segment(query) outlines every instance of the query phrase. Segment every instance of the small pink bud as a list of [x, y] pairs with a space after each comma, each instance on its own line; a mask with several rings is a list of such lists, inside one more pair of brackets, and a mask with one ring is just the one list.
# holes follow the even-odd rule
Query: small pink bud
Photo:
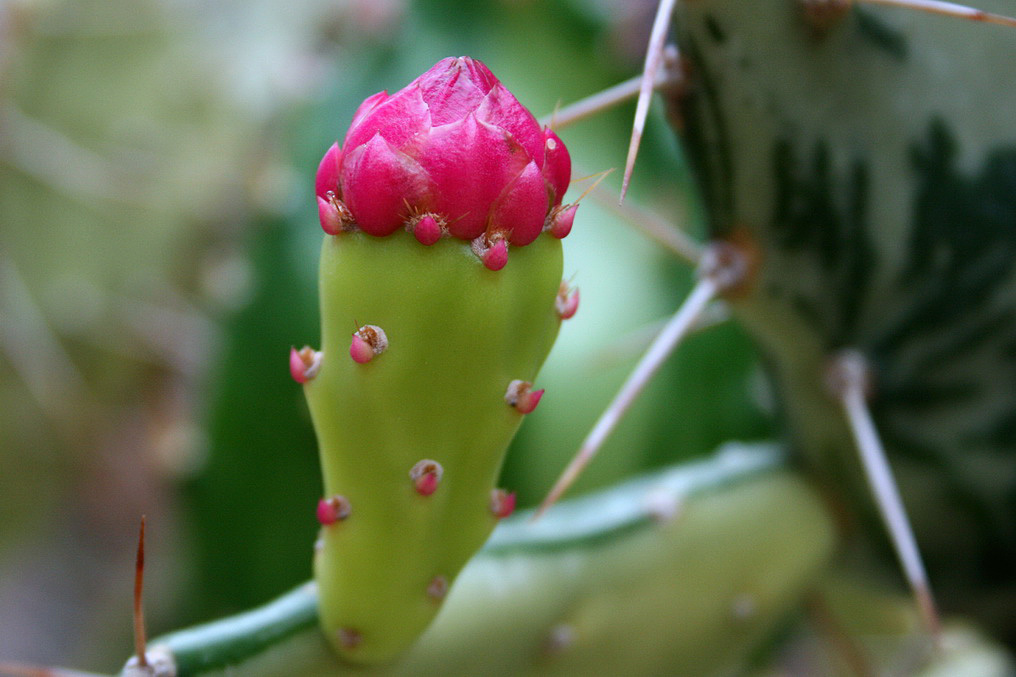
[[430, 582], [426, 590], [428, 597], [438, 601], [442, 600], [446, 597], [449, 587], [447, 578], [439, 575], [434, 577]]
[[508, 250], [507, 241], [499, 234], [495, 234], [492, 241], [488, 235], [482, 235], [474, 239], [471, 243], [471, 247], [475, 255], [479, 257], [485, 267], [492, 271], [497, 271], [502, 269], [506, 265], [508, 258]]
[[314, 378], [320, 368], [323, 353], [319, 351], [315, 351], [308, 346], [304, 346], [301, 350], [297, 351], [295, 347], [291, 348], [289, 363], [291, 376], [297, 382], [302, 384]]
[[576, 313], [579, 305], [580, 297], [578, 288], [570, 289], [566, 282], [562, 283], [555, 301], [555, 309], [559, 317], [563, 320], [571, 319]]
[[409, 475], [418, 493], [424, 496], [428, 496], [434, 493], [439, 486], [443, 473], [443, 467], [436, 461], [428, 459], [423, 459], [415, 464], [410, 471]]
[[355, 222], [351, 213], [344, 203], [338, 199], [333, 191], [327, 191], [325, 195], [317, 198], [319, 218], [322, 228], [327, 234], [336, 235], [346, 230], [351, 230]]
[[[542, 129], [534, 116], [512, 95], [482, 63], [466, 57], [445, 59], [392, 96], [382, 91], [365, 101], [355, 114], [340, 150], [336, 144], [326, 155], [318, 174], [318, 195], [323, 198], [322, 189], [333, 190], [350, 211], [351, 219], [361, 231], [381, 238], [395, 232], [415, 213], [432, 212], [448, 220], [437, 219], [443, 234], [470, 242], [488, 230], [501, 231], [512, 246], [526, 246], [543, 231], [549, 209], [559, 206], [570, 180], [571, 164], [567, 149], [553, 131]], [[487, 267], [496, 270], [504, 266], [507, 249], [491, 242]], [[432, 244], [435, 229], [428, 224], [412, 231], [423, 244]]]
[[335, 235], [341, 232], [342, 223], [340, 214], [334, 203], [322, 197], [317, 198], [319, 214], [319, 219], [323, 230], [328, 234]]
[[516, 505], [516, 496], [515, 492], [508, 492], [503, 489], [495, 489], [491, 491], [490, 506], [491, 511], [496, 518], [501, 519], [508, 517], [514, 512]]
[[364, 364], [372, 360], [374, 356], [374, 352], [367, 341], [362, 338], [358, 333], [353, 333], [350, 349], [350, 355], [354, 361], [360, 364]]
[[578, 208], [579, 204], [572, 204], [562, 207], [558, 207], [553, 210], [548, 218], [549, 224], [549, 231], [551, 235], [559, 239], [563, 239], [571, 232], [576, 212]]
[[316, 515], [320, 524], [327, 526], [348, 518], [351, 512], [351, 507], [349, 501], [344, 496], [338, 495], [320, 499], [317, 506]]
[[353, 333], [350, 348], [350, 355], [355, 362], [362, 364], [369, 362], [376, 356], [386, 351], [388, 347], [388, 340], [384, 331], [376, 325], [364, 325]]
[[443, 235], [443, 227], [432, 214], [423, 214], [411, 227], [413, 234], [420, 243], [426, 246], [430, 246], [436, 243]]
[[361, 644], [363, 639], [362, 633], [352, 628], [340, 628], [337, 632], [337, 638], [340, 646], [346, 649], [351, 649], [355, 648]]
[[537, 406], [545, 391], [544, 389], [536, 391], [531, 391], [532, 383], [520, 380], [514, 380], [510, 382], [505, 394], [505, 400], [507, 404], [516, 408], [520, 413], [525, 414], [531, 413]]

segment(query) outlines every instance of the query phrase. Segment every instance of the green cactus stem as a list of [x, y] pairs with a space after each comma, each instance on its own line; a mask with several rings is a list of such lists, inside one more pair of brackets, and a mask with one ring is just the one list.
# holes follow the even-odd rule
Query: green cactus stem
[[150, 653], [160, 651], [174, 662], [177, 676], [240, 674], [250, 677], [293, 675], [594, 674], [712, 674], [737, 668], [782, 626], [828, 562], [835, 542], [835, 525], [821, 500], [804, 482], [783, 467], [782, 456], [769, 447], [751, 448], [733, 445], [710, 460], [647, 475], [601, 493], [557, 504], [536, 524], [527, 512], [505, 520], [483, 550], [472, 559], [449, 593], [442, 613], [405, 656], [388, 665], [357, 668], [336, 658], [316, 626], [316, 588], [309, 583], [258, 610], [154, 640]]
[[[843, 349], [855, 349], [873, 366], [870, 409], [894, 468], [934, 588], [944, 609], [973, 614], [1016, 645], [1016, 399], [1016, 352], [1012, 336], [1016, 320], [1016, 130], [1008, 111], [1016, 110], [1016, 89], [1000, 86], [1016, 60], [1016, 37], [1011, 29], [859, 4], [817, 33], [802, 21], [802, 2], [715, 0], [683, 3], [675, 25], [692, 80], [673, 108], [705, 192], [715, 236], [750, 241], [760, 260], [755, 283], [731, 303], [732, 310], [763, 348], [783, 401], [792, 441], [810, 472], [838, 493], [870, 534], [881, 533], [842, 408], [828, 394], [824, 379], [831, 355]], [[1013, 3], [987, 0], [975, 4], [983, 10], [1010, 13]]]
[[343, 656], [358, 663], [389, 660], [414, 642], [440, 609], [442, 595], [434, 595], [435, 579], [450, 584], [468, 559], [480, 548], [505, 511], [491, 509], [492, 495], [506, 448], [523, 418], [523, 408], [506, 402], [506, 391], [514, 381], [533, 382], [553, 343], [561, 321], [555, 308], [562, 275], [561, 242], [548, 234], [513, 252], [511, 265], [492, 272], [471, 251], [470, 243], [448, 237], [426, 247], [404, 232], [381, 239], [356, 231], [324, 238], [320, 268], [323, 339], [319, 371], [304, 386], [319, 441], [325, 495], [349, 501], [345, 519], [324, 521], [314, 560], [324, 632]]

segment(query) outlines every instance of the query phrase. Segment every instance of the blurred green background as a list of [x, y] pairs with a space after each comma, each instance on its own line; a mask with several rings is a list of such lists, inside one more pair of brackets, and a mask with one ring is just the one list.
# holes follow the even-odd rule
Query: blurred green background
[[[147, 608], [150, 634], [240, 610], [268, 599], [309, 576], [319, 482], [314, 438], [301, 392], [287, 376], [288, 347], [317, 343], [316, 270], [320, 234], [311, 180], [321, 153], [343, 133], [359, 101], [380, 89], [397, 90], [443, 56], [466, 54], [480, 58], [539, 116], [638, 72], [655, 3], [645, 0], [225, 0], [0, 0], [0, 659], [111, 671], [131, 652], [130, 616], [135, 540], [140, 514], [148, 515]], [[632, 367], [657, 322], [678, 306], [691, 272], [614, 214], [587, 198], [566, 245], [566, 275], [583, 290], [580, 312], [565, 328], [538, 383], [548, 393], [513, 445], [502, 481], [528, 505], [540, 499]], [[727, 324], [696, 336], [664, 370], [606, 447], [577, 490], [600, 486], [640, 469], [707, 452], [725, 439], [755, 439], [771, 434], [769, 421], [753, 404], [760, 386], [745, 337]], [[652, 115], [630, 198], [693, 233], [698, 231], [697, 209], [677, 144], [658, 110]], [[560, 132], [575, 161], [575, 179], [623, 164], [632, 103]], [[604, 183], [616, 191], [621, 176], [616, 172]]]

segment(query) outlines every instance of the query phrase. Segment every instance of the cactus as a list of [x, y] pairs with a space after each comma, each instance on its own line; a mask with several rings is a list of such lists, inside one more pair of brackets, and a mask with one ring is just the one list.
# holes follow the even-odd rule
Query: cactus
[[369, 97], [354, 116], [342, 150], [334, 144], [323, 157], [317, 178], [319, 213], [325, 235], [320, 262], [322, 350], [293, 350], [289, 361], [294, 378], [303, 384], [319, 441], [325, 493], [317, 511], [322, 528], [314, 559], [324, 631], [343, 657], [368, 663], [389, 659], [407, 648], [430, 623], [459, 571], [514, 506], [514, 495], [494, 487], [508, 443], [526, 414], [534, 410], [543, 392], [531, 386], [555, 339], [562, 317], [573, 313], [568, 297], [558, 309], [562, 271], [561, 238], [570, 230], [575, 208], [560, 204], [571, 173], [567, 150], [552, 131], [544, 130], [480, 62], [465, 58], [443, 60], [400, 92]]
[[389, 664], [365, 668], [338, 663], [317, 628], [315, 587], [308, 583], [260, 610], [154, 640], [150, 653], [172, 667], [175, 677], [221, 674], [286, 675], [592, 674], [606, 666], [623, 674], [709, 674], [741, 668], [756, 647], [773, 636], [826, 565], [836, 539], [831, 515], [809, 486], [784, 467], [784, 460], [775, 448], [731, 445], [707, 461], [653, 473], [602, 492], [556, 506], [535, 529], [529, 522], [532, 513], [520, 513], [502, 523], [482, 551], [466, 566], [440, 615], [408, 653]]
[[[1016, 638], [1011, 613], [990, 610], [1012, 606], [1016, 567], [1016, 456], [1011, 433], [1013, 416], [1014, 247], [1016, 132], [1006, 111], [1016, 108], [1013, 90], [995, 91], [988, 106], [954, 95], [957, 78], [974, 91], [987, 91], [1016, 58], [1016, 39], [1005, 29], [904, 12], [845, 5], [820, 24], [809, 24], [793, 2], [683, 2], [677, 21], [679, 40], [689, 65], [689, 83], [673, 103], [705, 189], [714, 237], [747, 244], [760, 262], [755, 283], [730, 301], [732, 310], [762, 345], [782, 394], [794, 443], [811, 474], [850, 504], [853, 518], [871, 520], [870, 500], [843, 415], [826, 389], [826, 373], [835, 353], [850, 347], [871, 365], [870, 396], [874, 418], [898, 469], [918, 538], [948, 609], [976, 612], [1011, 639]], [[956, 49], [954, 44], [997, 38], [992, 49]], [[961, 548], [945, 523], [970, 536]], [[995, 2], [985, 8], [1012, 13], [1011, 3]], [[990, 466], [993, 480], [978, 475]], [[882, 530], [869, 524], [868, 538]], [[948, 72], [936, 65], [947, 56]]]
[[[917, 515], [918, 533], [950, 610], [969, 613], [997, 633], [1012, 632], [1012, 427], [1011, 132], [1001, 117], [950, 94], [936, 66], [937, 19], [898, 17], [856, 2], [702, 0], [677, 4], [684, 71], [670, 101], [672, 118], [703, 180], [712, 244], [683, 249], [692, 258], [731, 251], [743, 266], [736, 283], [696, 287], [697, 313], [716, 294], [761, 344], [786, 409], [791, 455], [734, 455], [639, 480], [593, 497], [552, 507], [535, 526], [496, 481], [508, 440], [545, 394], [535, 378], [562, 321], [574, 315], [579, 295], [561, 280], [560, 238], [570, 233], [577, 206], [561, 200], [570, 176], [569, 156], [555, 133], [540, 126], [478, 61], [447, 59], [396, 95], [376, 94], [361, 105], [344, 140], [327, 150], [317, 172], [316, 203], [324, 238], [320, 262], [322, 345], [291, 350], [290, 374], [303, 387], [318, 437], [325, 489], [315, 512], [322, 531], [313, 557], [316, 581], [255, 612], [166, 636], [151, 649], [156, 669], [130, 664], [124, 674], [339, 674], [556, 673], [709, 674], [747, 671], [765, 661], [767, 647], [808, 656], [809, 664], [865, 672], [899, 667], [899, 647], [920, 626], [908, 600], [884, 600], [870, 580], [845, 594], [828, 580], [834, 546], [879, 538], [854, 448], [842, 372], [827, 369], [836, 356], [858, 357], [871, 368], [850, 384], [863, 390], [902, 476], [908, 506], [922, 490], [937, 500], [928, 516]], [[1008, 675], [1014, 667], [1003, 651], [950, 623], [940, 636], [943, 652], [911, 657], [928, 674]], [[954, 63], [995, 78], [1013, 56], [955, 55]], [[878, 631], [877, 667], [852, 664], [851, 638]], [[846, 651], [815, 650], [788, 630], [802, 608], [819, 643], [849, 645]], [[977, 531], [960, 544], [945, 520]], [[996, 472], [990, 483], [969, 468], [990, 463]], [[831, 611], [833, 629], [823, 625], [817, 606]], [[982, 594], [1003, 610], [984, 612]]]

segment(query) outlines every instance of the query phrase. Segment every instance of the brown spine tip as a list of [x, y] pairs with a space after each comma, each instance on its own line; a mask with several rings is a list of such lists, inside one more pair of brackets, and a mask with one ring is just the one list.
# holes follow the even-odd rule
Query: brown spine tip
[[142, 600], [145, 559], [144, 549], [145, 539], [146, 517], [142, 515], [140, 523], [136, 556], [133, 617], [135, 648], [139, 668], [148, 668], [146, 648], [147, 642]]

